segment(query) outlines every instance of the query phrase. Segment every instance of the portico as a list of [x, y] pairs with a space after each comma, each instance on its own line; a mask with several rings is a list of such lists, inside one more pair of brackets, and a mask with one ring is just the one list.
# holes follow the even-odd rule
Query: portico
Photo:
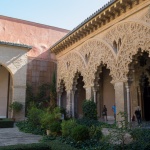
[[[56, 53], [57, 63], [57, 84], [58, 92], [62, 91], [61, 84], [62, 79], [67, 93], [66, 106], [67, 111], [74, 116], [77, 112], [79, 118], [81, 113], [76, 107], [80, 108], [84, 99], [93, 99], [97, 105], [98, 117], [101, 117], [101, 113], [103, 105], [106, 105], [108, 112], [108, 118], [113, 120], [113, 113], [111, 109], [112, 105], [116, 103], [117, 113], [124, 111], [128, 113], [128, 122], [134, 114], [135, 108], [139, 105], [142, 109], [143, 117], [146, 121], [146, 115], [149, 114], [148, 110], [145, 105], [149, 105], [148, 101], [150, 92], [149, 87], [149, 78], [150, 74], [148, 72], [150, 65], [149, 59], [150, 45], [150, 7], [149, 9], [150, 1], [148, 0], [135, 0], [131, 1], [121, 0], [112, 1], [92, 15], [80, 25], [50, 48], [51, 52]], [[141, 61], [144, 61], [145, 58], [145, 65], [141, 65]], [[119, 115], [116, 119], [119, 120]], [[79, 94], [81, 90], [81, 94]]]

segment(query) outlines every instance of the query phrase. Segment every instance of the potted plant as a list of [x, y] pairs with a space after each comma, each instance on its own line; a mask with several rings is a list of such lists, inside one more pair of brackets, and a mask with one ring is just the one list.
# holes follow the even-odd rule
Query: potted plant
[[[12, 111], [12, 118], [14, 118], [14, 112], [15, 113], [17, 113], [21, 111], [23, 107], [23, 105], [19, 102], [15, 101], [11, 103], [10, 106], [9, 106]], [[16, 119], [14, 119], [14, 120], [15, 120]]]

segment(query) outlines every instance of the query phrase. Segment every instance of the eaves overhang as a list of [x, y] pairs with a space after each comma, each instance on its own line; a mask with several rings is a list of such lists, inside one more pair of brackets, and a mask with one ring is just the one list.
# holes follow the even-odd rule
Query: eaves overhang
[[17, 47], [25, 48], [29, 50], [32, 49], [32, 46], [27, 45], [18, 43], [7, 42], [5, 41], [0, 41], [0, 45], [14, 46]]
[[69, 47], [94, 31], [100, 28], [116, 18], [121, 15], [121, 14], [126, 12], [127, 8], [131, 9], [134, 3], [138, 4], [140, 0], [111, 0], [105, 5], [89, 17], [86, 19], [80, 24], [66, 35], [61, 39], [49, 48], [49, 50], [53, 53], [57, 54]]

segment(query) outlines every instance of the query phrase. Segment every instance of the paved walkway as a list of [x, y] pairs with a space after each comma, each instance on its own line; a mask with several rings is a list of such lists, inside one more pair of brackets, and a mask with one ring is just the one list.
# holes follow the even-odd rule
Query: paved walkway
[[21, 144], [37, 143], [39, 142], [39, 140], [43, 137], [39, 135], [35, 135], [27, 133], [20, 132], [17, 127], [13, 127], [15, 128], [0, 128], [0, 146], [12, 145]]

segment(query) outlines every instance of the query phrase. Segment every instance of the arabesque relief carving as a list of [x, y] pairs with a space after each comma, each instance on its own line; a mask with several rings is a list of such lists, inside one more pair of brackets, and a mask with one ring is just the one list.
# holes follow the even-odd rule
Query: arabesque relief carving
[[[149, 27], [137, 22], [130, 22], [132, 21], [128, 22], [122, 23], [116, 26], [111, 30], [108, 32], [104, 38], [108, 43], [112, 45], [112, 43], [115, 39], [120, 38], [122, 39], [122, 44], [119, 51], [117, 55], [117, 62], [115, 65], [115, 75], [113, 79], [113, 82], [122, 81], [127, 81], [127, 74], [129, 70], [129, 65], [132, 61], [132, 56], [136, 54], [141, 47], [142, 51], [150, 51], [150, 27]], [[114, 34], [116, 34], [117, 32], [118, 37], [115, 37]]]
[[95, 74], [97, 70], [98, 66], [100, 66], [102, 64], [107, 65], [107, 68], [111, 70], [111, 75], [113, 79], [113, 71], [115, 66], [114, 65], [116, 61], [116, 55], [113, 51], [111, 47], [106, 43], [103, 41], [99, 39], [92, 39], [83, 44], [83, 45], [78, 51], [80, 52], [82, 56], [85, 56], [90, 53], [90, 58], [89, 58], [87, 66], [85, 71], [86, 71], [85, 75], [87, 75], [84, 77], [85, 82], [85, 86], [87, 87], [94, 86]]
[[[80, 72], [83, 77], [83, 80], [85, 84], [85, 88], [94, 86], [94, 81], [96, 77], [95, 74], [97, 70], [97, 69], [101, 64], [106, 65], [107, 68], [110, 69], [110, 75], [112, 78], [112, 83], [119, 82], [126, 82], [127, 80], [127, 75], [129, 71], [129, 65], [132, 61], [132, 56], [136, 54], [138, 51], [140, 47], [142, 51], [149, 51], [150, 53], [150, 26], [147, 26], [138, 22], [129, 21], [127, 22], [123, 22], [118, 24], [111, 29], [104, 35], [103, 40], [96, 38], [91, 39], [87, 41], [80, 46], [75, 49], [64, 57], [61, 58], [58, 63], [58, 85], [59, 87], [60, 80], [63, 79], [66, 87], [66, 90], [71, 90], [73, 85], [73, 80], [77, 72]], [[117, 54], [114, 50], [113, 43], [114, 41], [118, 41], [115, 43], [119, 43], [119, 48], [117, 52]]]
[[150, 23], [150, 4], [149, 7], [146, 13], [140, 18], [141, 20], [147, 22], [145, 23]]
[[81, 72], [81, 75], [82, 73], [84, 77], [84, 73], [85, 63], [81, 57], [76, 52], [72, 52], [70, 53], [61, 60], [58, 63], [58, 70], [57, 68], [58, 74], [58, 88], [61, 80], [62, 79], [63, 79], [65, 83], [66, 89], [67, 90], [73, 89], [72, 88], [73, 83], [73, 79], [74, 77], [76, 72]]

